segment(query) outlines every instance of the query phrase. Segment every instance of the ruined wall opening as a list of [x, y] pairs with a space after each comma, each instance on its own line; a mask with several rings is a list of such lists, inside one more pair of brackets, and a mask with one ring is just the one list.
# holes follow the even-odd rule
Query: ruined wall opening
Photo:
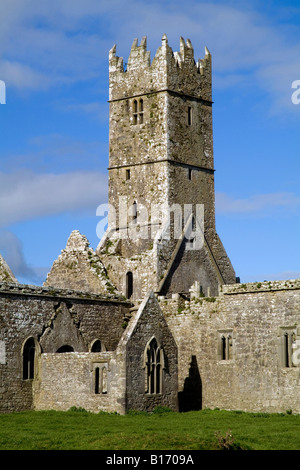
[[95, 366], [94, 371], [94, 393], [97, 394], [107, 394], [107, 366], [106, 364], [104, 365], [99, 365]]
[[34, 338], [30, 337], [25, 343], [23, 349], [23, 380], [33, 379], [34, 377], [34, 370], [35, 348], [35, 343]]
[[100, 352], [104, 349], [102, 349], [102, 344], [100, 340], [95, 340], [92, 345], [91, 350], [91, 352]]
[[126, 275], [126, 295], [127, 299], [130, 299], [132, 297], [133, 293], [133, 276], [132, 272], [127, 272]]
[[68, 345], [64, 345], [62, 346], [55, 352], [59, 353], [74, 352], [74, 348], [72, 346]]

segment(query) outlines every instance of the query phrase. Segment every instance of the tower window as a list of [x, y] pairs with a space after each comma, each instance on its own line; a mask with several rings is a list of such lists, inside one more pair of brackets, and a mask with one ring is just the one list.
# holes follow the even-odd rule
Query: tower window
[[192, 125], [192, 109], [189, 105], [188, 110], [188, 117], [187, 115], [188, 120], [188, 124], [189, 126]]
[[188, 176], [189, 180], [192, 180], [192, 169], [188, 169]]
[[26, 342], [23, 349], [23, 378], [24, 380], [33, 379], [34, 377], [34, 370], [35, 348], [35, 342], [33, 338], [29, 338]]
[[130, 170], [128, 169], [126, 169], [126, 180], [129, 180], [130, 178]]
[[131, 223], [136, 224], [137, 222], [138, 213], [137, 208], [137, 203], [135, 200], [131, 207], [131, 214], [132, 216]]
[[143, 101], [144, 100], [140, 99], [139, 104], [139, 123], [142, 124], [143, 122], [143, 118], [144, 106]]
[[133, 291], [133, 276], [132, 272], [127, 272], [126, 277], [126, 295], [127, 299], [130, 299], [132, 297]]
[[138, 105], [137, 100], [134, 100], [133, 103], [133, 123], [135, 126], [138, 122]]
[[134, 125], [139, 124], [143, 124], [144, 120], [144, 104], [143, 99], [138, 100], [134, 99], [133, 102], [132, 108], [133, 122]]

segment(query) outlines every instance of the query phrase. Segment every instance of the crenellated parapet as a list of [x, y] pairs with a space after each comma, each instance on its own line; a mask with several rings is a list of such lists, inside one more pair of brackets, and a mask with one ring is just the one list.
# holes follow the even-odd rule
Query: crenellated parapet
[[[138, 45], [138, 39], [134, 39], [126, 66], [125, 67], [123, 58], [116, 55], [116, 45], [113, 46], [109, 53], [110, 93], [110, 100], [113, 100], [128, 96], [133, 96], [135, 87], [141, 89], [141, 80], [144, 86], [144, 93], [150, 93], [156, 91], [167, 90], [180, 93], [189, 94], [193, 97], [207, 101], [211, 101], [211, 55], [206, 47], [204, 58], [195, 61], [194, 54], [194, 50], [190, 39], [185, 40], [180, 36], [180, 50], [175, 53], [169, 45], [167, 36], [164, 34], [162, 38], [162, 42], [151, 63], [150, 51], [147, 50], [147, 39], [145, 35]], [[123, 96], [120, 96], [120, 83], [123, 88]]]

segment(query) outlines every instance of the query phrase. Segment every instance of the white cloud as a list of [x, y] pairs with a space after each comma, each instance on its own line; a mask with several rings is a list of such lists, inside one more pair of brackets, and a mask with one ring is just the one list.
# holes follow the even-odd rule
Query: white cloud
[[239, 199], [235, 199], [224, 193], [216, 193], [216, 210], [218, 214], [247, 214], [251, 213], [268, 215], [271, 210], [282, 209], [294, 210], [300, 208], [300, 196], [290, 193], [283, 193], [263, 194], [251, 196], [249, 198]]
[[96, 209], [98, 205], [106, 201], [107, 197], [107, 177], [101, 173], [97, 172], [73, 172], [61, 174], [37, 174], [28, 170], [23, 172], [19, 171], [12, 174], [0, 173], [0, 226], [6, 226], [13, 223], [32, 219], [60, 214], [66, 212], [81, 211], [85, 209]]
[[22, 278], [30, 279], [34, 283], [41, 282], [42, 278], [36, 270], [27, 263], [24, 256], [22, 243], [16, 235], [10, 231], [1, 229], [0, 232], [0, 252], [3, 256], [6, 262], [17, 279]]
[[300, 66], [299, 51], [300, 41], [294, 28], [287, 29], [289, 8], [285, 7], [286, 24], [273, 17], [273, 21], [262, 8], [239, 2], [212, 2], [187, 0], [184, 4], [180, 1], [162, 3], [157, 1], [147, 2], [132, 0], [125, 2], [118, 0], [105, 1], [91, 0], [49, 0], [25, 2], [21, 0], [2, 0], [0, 7], [0, 16], [3, 20], [0, 27], [0, 49], [5, 57], [5, 61], [0, 67], [7, 75], [7, 85], [18, 86], [22, 85], [20, 72], [24, 71], [24, 86], [38, 89], [62, 83], [70, 83], [95, 77], [101, 77], [101, 70], [107, 66], [108, 51], [115, 42], [126, 63], [132, 38], [147, 35], [152, 55], [156, 52], [162, 34], [166, 33], [174, 50], [178, 50], [180, 35], [190, 38], [195, 48], [196, 58], [203, 57], [205, 44], [211, 50], [213, 58], [213, 67], [217, 86], [235, 86], [239, 83], [247, 83], [253, 86], [258, 86], [275, 98], [278, 104], [291, 107], [290, 92], [290, 83], [299, 77], [295, 76]]

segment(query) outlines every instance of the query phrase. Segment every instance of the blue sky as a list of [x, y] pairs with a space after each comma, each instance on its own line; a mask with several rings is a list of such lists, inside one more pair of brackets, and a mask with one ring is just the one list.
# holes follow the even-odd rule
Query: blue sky
[[6, 83], [6, 104], [0, 107], [0, 250], [19, 281], [34, 284], [41, 284], [66, 243], [71, 231], [75, 229], [86, 235], [94, 249], [98, 245], [96, 208], [107, 200], [108, 132], [108, 50], [117, 44], [117, 55], [127, 60], [133, 39], [147, 36], [152, 58], [161, 43], [162, 34], [167, 34], [172, 51], [179, 51], [179, 36], [190, 39], [194, 47], [196, 60], [204, 57], [205, 45], [211, 51], [213, 64], [213, 109], [217, 231], [242, 282], [295, 278], [300, 277], [300, 258], [298, 245], [300, 237], [300, 166], [299, 151], [300, 105], [292, 104], [292, 82], [300, 79], [300, 1], [198, 1], [78, 0], [0, 0], [0, 79]]

